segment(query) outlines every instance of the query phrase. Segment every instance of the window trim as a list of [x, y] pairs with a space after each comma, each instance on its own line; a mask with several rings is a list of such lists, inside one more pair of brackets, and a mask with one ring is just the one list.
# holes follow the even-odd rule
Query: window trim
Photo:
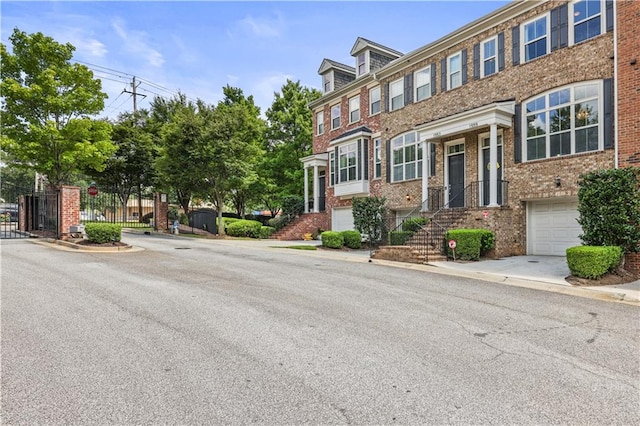
[[[575, 4], [584, 0], [572, 0], [568, 5], [569, 30], [568, 31], [568, 45], [571, 46], [576, 44], [580, 44], [588, 41], [594, 38], [602, 35], [606, 33], [606, 4], [605, 0], [599, 0], [600, 6], [600, 33], [594, 37], [588, 38], [578, 42], [575, 41], [575, 21], [574, 17], [575, 9]], [[594, 19], [592, 17], [587, 20]]]
[[[333, 104], [330, 108], [331, 114], [331, 130], [335, 130], [340, 128], [341, 126], [341, 104], [339, 103], [334, 105]], [[337, 117], [334, 117], [334, 111], [336, 107], [338, 112], [338, 113]], [[337, 125], [333, 124], [336, 118], [338, 120]]]
[[[329, 71], [323, 75], [323, 89], [323, 93], [329, 93], [333, 91], [334, 89], [334, 74], [333, 70]], [[326, 85], [328, 82], [330, 86], [329, 90], [326, 89]], [[324, 80], [326, 78], [328, 80]]]
[[[404, 91], [404, 77], [402, 77], [389, 83], [389, 111], [395, 111], [401, 109], [405, 106]], [[400, 96], [402, 100], [401, 105], [396, 108], [393, 108], [393, 98], [399, 98]], [[401, 87], [399, 95], [392, 96], [392, 90], [395, 84]]]
[[[414, 95], [415, 103], [429, 98], [432, 96], [432, 88], [431, 86], [432, 82], [431, 69], [431, 65], [425, 67], [414, 72]], [[427, 83], [420, 86], [418, 86], [418, 74], [425, 72], [428, 74]], [[418, 93], [418, 89], [428, 86], [427, 94], [424, 98], [419, 98]]]
[[[451, 90], [462, 86], [462, 68], [463, 64], [462, 63], [462, 50], [447, 56], [447, 70], [446, 68], [447, 76], [447, 90]], [[452, 72], [451, 60], [456, 57], [458, 57], [460, 63], [458, 71]], [[455, 74], [459, 74], [459, 84], [455, 86], [452, 85], [451, 77]]]
[[324, 111], [320, 111], [316, 113], [316, 135], [320, 135], [324, 134]]
[[[358, 170], [359, 166], [358, 161], [358, 139], [351, 142], [343, 144], [337, 147], [338, 151], [338, 157], [336, 163], [337, 168], [336, 175], [339, 179], [339, 184], [348, 183], [358, 181]], [[343, 167], [340, 160], [344, 156], [346, 159], [346, 165]], [[354, 178], [350, 180], [349, 175], [350, 169], [353, 169]], [[346, 176], [346, 180], [342, 180], [341, 176], [343, 170], [345, 170]], [[349, 158], [354, 158], [354, 165], [349, 164]], [[354, 154], [351, 156], [348, 154]]]
[[[538, 94], [527, 99], [522, 102], [522, 115], [521, 119], [522, 133], [522, 163], [529, 162], [546, 160], [554, 158], [562, 158], [574, 155], [579, 155], [587, 153], [594, 153], [604, 150], [604, 129], [605, 125], [604, 102], [604, 80], [589, 80], [561, 86]], [[570, 152], [566, 154], [558, 154], [551, 157], [551, 137], [549, 112], [553, 110], [569, 106], [571, 115], [575, 105], [581, 102], [594, 101], [593, 96], [579, 101], [575, 101], [575, 89], [580, 86], [597, 85], [597, 97], [598, 121], [596, 125], [588, 125], [577, 128], [575, 124], [575, 120], [572, 116], [571, 128], [568, 131], [570, 135]], [[535, 137], [528, 137], [528, 128], [527, 117], [535, 113], [545, 112], [545, 126], [544, 130], [545, 148], [545, 157], [530, 159], [528, 157], [528, 140]], [[598, 147], [594, 150], [588, 150], [576, 152], [576, 138], [575, 136], [576, 130], [597, 127], [598, 141]], [[570, 89], [570, 99], [568, 103], [564, 103], [552, 106], [549, 105], [548, 98], [550, 94], [558, 92], [566, 89]], [[545, 97], [545, 105], [544, 109], [536, 110], [532, 113], [528, 113], [526, 109], [526, 104], [542, 97]], [[553, 132], [554, 135], [561, 132]]]
[[[356, 95], [348, 99], [349, 113], [349, 124], [355, 123], [361, 120], [361, 115], [360, 110], [361, 112], [360, 103], [360, 95]], [[353, 100], [357, 100], [356, 105], [357, 103], [357, 107], [356, 109], [352, 109], [352, 101], [355, 101]], [[357, 119], [353, 120], [353, 114], [357, 111], [358, 115]]]
[[[377, 86], [370, 89], [369, 90], [369, 115], [372, 116], [380, 113], [382, 109], [381, 106], [381, 86]], [[372, 101], [372, 97], [371, 95], [374, 90], [378, 91], [377, 101], [373, 102]], [[374, 103], [378, 102], [378, 111], [374, 113], [372, 108]]]
[[[520, 26], [520, 52], [521, 64], [528, 63], [537, 59], [548, 55], [551, 51], [551, 43], [550, 12], [545, 12], [547, 13], [540, 14], [533, 18], [527, 21], [523, 22]], [[527, 45], [532, 43], [533, 41], [526, 43], [525, 39], [526, 33], [525, 26], [541, 19], [545, 19], [545, 39], [546, 43], [545, 54], [536, 57], [531, 59], [526, 59], [526, 49]], [[541, 38], [538, 38], [534, 40], [535, 42]]]
[[[480, 78], [484, 78], [498, 73], [499, 69], [498, 68], [498, 37], [499, 36], [495, 35], [484, 40], [480, 42]], [[485, 56], [485, 44], [490, 42], [494, 42], [495, 47], [494, 51], [494, 55], [492, 57], [494, 61], [495, 67], [495, 71], [490, 74], [485, 74], [485, 63], [488, 60]]]
[[[356, 62], [356, 68], [355, 66], [357, 78], [358, 77], [360, 77], [369, 73], [370, 71], [370, 51], [366, 50], [355, 56]], [[359, 69], [360, 63], [357, 61], [359, 61], [359, 57], [360, 55], [364, 55], [364, 60], [362, 65], [364, 66], [364, 71], [360, 74]]]
[[[423, 144], [419, 139], [419, 134], [415, 131], [411, 131], [393, 137], [389, 142], [391, 145], [389, 151], [391, 157], [389, 162], [390, 170], [386, 170], [391, 176], [390, 183], [396, 183], [407, 182], [415, 180], [422, 179], [422, 162], [426, 160], [426, 156], [422, 149]], [[414, 160], [409, 162], [405, 161], [405, 150], [410, 147], [414, 147]], [[406, 176], [407, 164], [411, 162], [414, 166], [414, 177], [408, 178]], [[403, 158], [402, 163], [395, 163], [395, 157], [394, 152], [401, 149]], [[402, 165], [402, 179], [396, 180], [395, 175], [395, 167]], [[394, 148], [394, 142], [401, 138], [402, 138], [402, 148]], [[414, 134], [414, 140], [407, 144], [405, 137], [410, 134]]]
[[375, 138], [372, 138], [373, 144], [373, 179], [381, 179], [382, 175], [382, 140], [379, 136]]

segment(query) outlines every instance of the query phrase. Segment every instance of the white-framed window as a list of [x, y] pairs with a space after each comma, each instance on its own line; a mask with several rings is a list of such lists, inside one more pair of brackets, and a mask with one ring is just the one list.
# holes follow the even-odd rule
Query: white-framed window
[[401, 78], [389, 84], [390, 111], [394, 111], [403, 107], [404, 105], [404, 78]]
[[331, 129], [334, 130], [340, 127], [341, 123], [341, 108], [340, 104], [337, 104], [331, 107]]
[[335, 172], [336, 168], [335, 167], [335, 153], [332, 149], [329, 153], [329, 162], [330, 178], [330, 182], [329, 180], [330, 186], [334, 186], [336, 182], [335, 177]]
[[365, 74], [368, 72], [367, 61], [367, 57], [366, 52], [362, 52], [361, 54], [357, 55], [356, 61], [356, 65], [357, 75], [360, 76]]
[[322, 135], [324, 132], [324, 113], [325, 112], [321, 111], [316, 114], [317, 134], [318, 135]]
[[327, 72], [327, 73], [323, 75], [323, 85], [324, 93], [327, 93], [332, 91], [333, 85], [333, 77], [332, 72]]
[[489, 76], [497, 72], [497, 37], [493, 37], [481, 43], [481, 77]]
[[579, 0], [571, 3], [569, 11], [570, 20], [572, 28], [570, 32], [570, 44], [579, 43], [599, 35], [605, 32], [605, 20], [603, 15], [604, 5], [602, 0]]
[[461, 57], [461, 52], [452, 55], [447, 58], [448, 67], [447, 68], [447, 77], [448, 90], [461, 86], [462, 82]]
[[356, 122], [360, 120], [360, 96], [356, 96], [349, 99], [349, 122], [352, 123]]
[[381, 169], [382, 167], [382, 161], [381, 157], [382, 151], [382, 142], [380, 138], [375, 138], [373, 142], [374, 142], [374, 178], [380, 178], [382, 175]]
[[338, 174], [340, 183], [348, 182], [357, 180], [357, 142], [356, 142], [338, 147]]
[[602, 108], [602, 81], [590, 81], [562, 87], [538, 96], [523, 103], [525, 110], [523, 121], [526, 131], [524, 150], [524, 157], [526, 161], [569, 155], [584, 152], [595, 151], [603, 149], [603, 129], [599, 112]]
[[374, 115], [379, 113], [381, 109], [381, 98], [380, 85], [369, 90], [369, 102], [370, 112], [369, 110], [370, 115]]
[[422, 143], [418, 142], [416, 132], [410, 132], [392, 139], [391, 142], [391, 152], [392, 182], [397, 182], [415, 179], [422, 177], [422, 164], [423, 158]]
[[414, 75], [415, 81], [414, 85], [415, 87], [415, 97], [416, 102], [427, 98], [431, 96], [431, 67], [429, 67], [416, 71]]
[[527, 62], [547, 54], [550, 49], [549, 44], [550, 40], [549, 35], [549, 18], [546, 14], [524, 24], [522, 25], [522, 45], [524, 62]]

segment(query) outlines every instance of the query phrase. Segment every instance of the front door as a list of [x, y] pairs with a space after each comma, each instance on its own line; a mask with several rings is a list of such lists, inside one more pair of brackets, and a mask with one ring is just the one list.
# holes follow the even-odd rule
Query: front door
[[[490, 160], [489, 136], [481, 139], [481, 161], [482, 165], [481, 178], [481, 195], [482, 205], [486, 206], [490, 204], [490, 170], [489, 166]], [[498, 185], [497, 190], [497, 204], [502, 206], [503, 202], [502, 168], [502, 135], [498, 135], [497, 157], [498, 161], [497, 176]]]
[[448, 170], [447, 175], [448, 183], [448, 204], [450, 208], [463, 207], [465, 206], [464, 192], [465, 182], [465, 178], [464, 174], [465, 166], [464, 143], [453, 145], [447, 146], [447, 162]]
[[319, 181], [318, 208], [318, 212], [324, 212], [326, 208], [326, 199], [325, 195], [326, 189], [326, 180], [325, 171], [319, 171], [319, 178], [318, 176]]

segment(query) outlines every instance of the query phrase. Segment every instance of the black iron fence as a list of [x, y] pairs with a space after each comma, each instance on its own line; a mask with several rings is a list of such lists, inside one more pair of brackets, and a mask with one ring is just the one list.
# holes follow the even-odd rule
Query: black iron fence
[[102, 222], [115, 223], [125, 227], [133, 228], [146, 227], [152, 227], [154, 218], [154, 201], [153, 194], [148, 193], [138, 194], [134, 193], [126, 197], [111, 189], [104, 189], [98, 188], [96, 195], [94, 191], [81, 191], [80, 202], [80, 223]]
[[33, 187], [27, 188], [9, 184], [3, 182], [0, 186], [0, 238], [7, 239], [27, 238], [31, 236], [57, 237], [59, 233], [59, 191], [52, 189], [46, 189], [35, 191]]

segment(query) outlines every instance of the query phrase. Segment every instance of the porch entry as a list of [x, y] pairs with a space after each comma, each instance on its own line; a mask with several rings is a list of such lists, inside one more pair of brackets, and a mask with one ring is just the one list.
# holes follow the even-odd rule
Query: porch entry
[[[481, 182], [480, 189], [481, 192], [480, 197], [483, 207], [490, 204], [490, 150], [490, 137], [488, 136], [481, 136], [480, 147], [480, 167], [480, 178]], [[498, 186], [497, 187], [497, 203], [502, 206], [503, 200], [502, 170], [503, 158], [502, 135], [499, 133], [497, 140], [497, 156], [498, 160], [497, 175]]]
[[464, 207], [465, 205], [464, 193], [465, 185], [465, 165], [464, 142], [446, 146], [447, 158], [447, 172], [446, 176], [447, 180], [447, 201], [450, 208]]

